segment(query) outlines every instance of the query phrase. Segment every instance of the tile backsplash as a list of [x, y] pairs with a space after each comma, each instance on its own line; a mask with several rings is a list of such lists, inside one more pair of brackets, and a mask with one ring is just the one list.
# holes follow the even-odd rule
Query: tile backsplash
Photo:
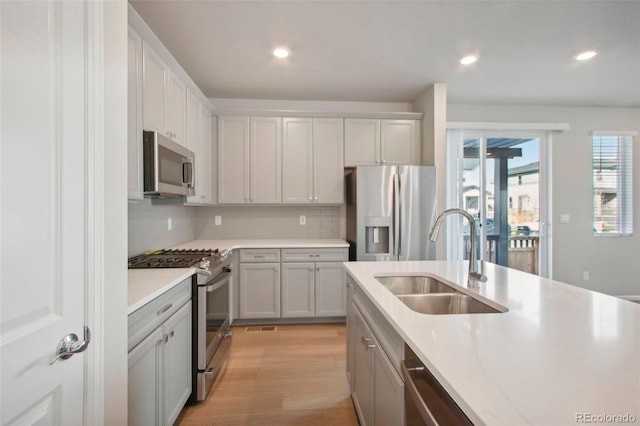
[[[197, 207], [184, 206], [182, 197], [174, 199], [147, 199], [129, 202], [128, 209], [128, 255], [132, 256], [146, 251], [171, 247], [181, 243], [195, 239], [196, 215]], [[168, 221], [171, 217], [172, 229], [168, 231]]]
[[[197, 214], [196, 234], [198, 239], [293, 238], [344, 238], [344, 206], [216, 206], [215, 207], [199, 208]], [[221, 216], [221, 225], [215, 225], [214, 216]], [[306, 216], [306, 225], [300, 225], [300, 216]]]

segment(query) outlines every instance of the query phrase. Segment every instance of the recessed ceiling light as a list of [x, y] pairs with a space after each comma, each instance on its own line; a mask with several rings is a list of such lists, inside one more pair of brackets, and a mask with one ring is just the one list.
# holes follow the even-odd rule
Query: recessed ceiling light
[[279, 58], [284, 58], [288, 57], [290, 53], [288, 49], [284, 48], [275, 48], [277, 49], [273, 50], [273, 55]]
[[474, 63], [478, 60], [478, 56], [474, 55], [469, 55], [464, 57], [460, 60], [460, 64], [467, 65], [473, 64]]
[[582, 61], [590, 59], [596, 56], [597, 52], [594, 50], [589, 50], [582, 52], [575, 56], [575, 60]]

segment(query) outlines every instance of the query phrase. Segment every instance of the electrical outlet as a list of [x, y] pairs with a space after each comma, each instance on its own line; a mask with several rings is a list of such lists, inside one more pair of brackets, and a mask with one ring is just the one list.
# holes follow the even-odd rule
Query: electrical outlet
[[221, 216], [217, 215], [214, 218], [214, 222], [217, 226], [221, 225]]
[[588, 271], [583, 271], [583, 280], [585, 281], [589, 281], [590, 279], [590, 272]]
[[560, 214], [560, 223], [563, 224], [568, 224], [570, 221], [570, 215], [568, 214]]
[[169, 231], [172, 230], [172, 218], [168, 218], [167, 227], [167, 228]]
[[300, 225], [306, 225], [306, 216], [302, 215], [300, 217], [299, 223], [300, 221]]

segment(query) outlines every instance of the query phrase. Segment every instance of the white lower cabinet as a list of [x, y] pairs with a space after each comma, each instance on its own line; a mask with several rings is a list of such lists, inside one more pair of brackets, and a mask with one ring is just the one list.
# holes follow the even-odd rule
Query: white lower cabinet
[[348, 249], [340, 247], [332, 248], [270, 249], [241, 249], [239, 257], [240, 263], [239, 272], [239, 319], [294, 318], [325, 317], [340, 317], [346, 315], [346, 292], [342, 262], [348, 260]]
[[[405, 419], [404, 404], [404, 383], [400, 375], [398, 367], [400, 361], [398, 351], [400, 344], [399, 337], [389, 332], [388, 325], [370, 316], [370, 306], [365, 310], [369, 313], [365, 315], [357, 303], [350, 302], [347, 317], [347, 377], [351, 390], [354, 404], [361, 426], [391, 426], [404, 424]], [[354, 299], [354, 294], [358, 291], [348, 276], [347, 285], [350, 301]]]
[[162, 363], [162, 329], [158, 328], [130, 352], [128, 356], [128, 423], [132, 425], [158, 425], [162, 424], [161, 404], [159, 402], [162, 391], [162, 383], [160, 374]]
[[[136, 313], [129, 317], [130, 345], [140, 334], [132, 331], [145, 329], [146, 324], [155, 323], [155, 328], [130, 350], [128, 356], [128, 424], [133, 425], [173, 425], [192, 391], [192, 311], [191, 300], [185, 301], [185, 297], [190, 297], [191, 279], [177, 285], [190, 288], [172, 290], [167, 296], [162, 296]], [[161, 322], [157, 325], [158, 317]]]
[[374, 348], [374, 353], [373, 390], [374, 388], [373, 414], [374, 424], [378, 426], [391, 426], [404, 424], [404, 383], [402, 379], [394, 369], [386, 355], [379, 345]]
[[345, 288], [344, 271], [342, 262], [317, 262], [315, 270], [315, 317], [323, 317], [346, 316], [346, 302], [347, 300]]
[[315, 271], [315, 263], [282, 263], [282, 318], [295, 317], [313, 317], [315, 314], [315, 279], [314, 275]]
[[354, 306], [351, 325], [354, 331], [354, 348], [353, 352], [355, 363], [354, 362], [352, 393], [353, 402], [361, 425], [374, 425], [373, 410], [375, 345], [372, 334], [361, 315]]
[[281, 317], [280, 306], [280, 263], [240, 263], [239, 279], [239, 291], [240, 312], [239, 318], [244, 319], [267, 318], [277, 318]]
[[162, 328], [164, 337], [163, 369], [164, 375], [164, 398], [163, 411], [166, 424], [173, 424], [191, 394], [192, 388], [192, 336], [191, 329], [192, 319], [191, 302], [188, 302], [183, 308], [166, 321]]

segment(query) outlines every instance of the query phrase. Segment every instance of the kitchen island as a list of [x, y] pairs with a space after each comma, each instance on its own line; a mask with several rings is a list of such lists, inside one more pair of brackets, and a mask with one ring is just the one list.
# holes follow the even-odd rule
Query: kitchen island
[[[546, 425], [586, 423], [588, 416], [623, 416], [640, 422], [640, 305], [610, 296], [495, 265], [485, 263], [485, 273], [489, 279], [477, 288], [467, 288], [467, 262], [418, 261], [414, 262], [345, 262], [348, 279], [415, 353], [474, 424], [516, 425], [521, 424]], [[417, 313], [410, 309], [379, 282], [375, 276], [432, 275], [459, 290], [506, 312], [494, 313], [433, 315]]]

